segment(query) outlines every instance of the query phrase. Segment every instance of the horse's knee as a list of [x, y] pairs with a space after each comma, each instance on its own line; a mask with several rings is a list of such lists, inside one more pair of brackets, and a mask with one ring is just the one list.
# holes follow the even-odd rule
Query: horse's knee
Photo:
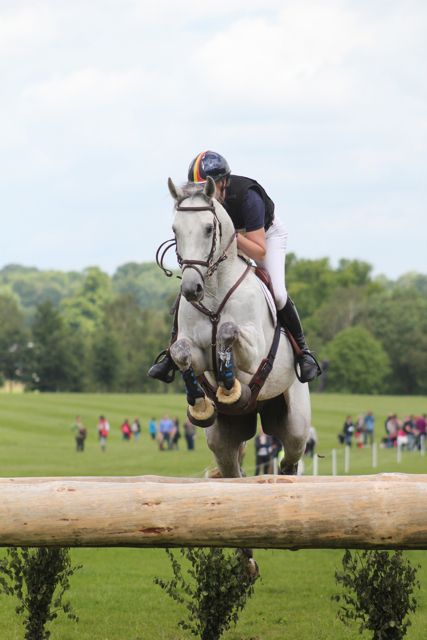
[[191, 350], [191, 346], [188, 340], [183, 337], [172, 344], [170, 348], [170, 352], [173, 360], [178, 367], [181, 371], [189, 369], [192, 363]]
[[231, 322], [224, 322], [220, 327], [218, 333], [218, 341], [221, 348], [227, 348], [231, 347], [234, 342], [238, 339], [239, 335], [239, 331], [238, 327], [235, 323]]

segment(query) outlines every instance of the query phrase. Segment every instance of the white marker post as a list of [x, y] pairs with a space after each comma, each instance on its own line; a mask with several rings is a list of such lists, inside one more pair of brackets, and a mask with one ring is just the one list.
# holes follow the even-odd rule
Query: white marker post
[[312, 474], [313, 476], [317, 476], [318, 474], [318, 456], [316, 453], [313, 455], [312, 464]]
[[377, 443], [375, 442], [373, 442], [372, 447], [372, 468], [377, 468], [378, 464], [378, 458]]
[[346, 445], [344, 449], [345, 453], [344, 466], [344, 471], [345, 473], [349, 473], [350, 469], [350, 446]]
[[426, 438], [425, 434], [421, 434], [420, 439], [420, 455], [423, 456], [425, 455], [425, 438]]
[[336, 449], [333, 449], [331, 453], [332, 455], [332, 476], [336, 476], [337, 474], [337, 453]]
[[397, 450], [396, 457], [398, 465], [400, 462], [401, 464], [402, 456], [402, 448], [400, 444], [398, 444], [397, 446]]

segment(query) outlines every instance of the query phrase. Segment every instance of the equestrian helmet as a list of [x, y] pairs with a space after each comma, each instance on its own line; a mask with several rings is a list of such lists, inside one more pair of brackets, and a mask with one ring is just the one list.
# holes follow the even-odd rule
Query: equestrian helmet
[[188, 173], [188, 181], [198, 183], [206, 181], [208, 176], [212, 177], [215, 182], [229, 175], [231, 171], [227, 161], [219, 154], [211, 150], [207, 150], [198, 154], [191, 162]]

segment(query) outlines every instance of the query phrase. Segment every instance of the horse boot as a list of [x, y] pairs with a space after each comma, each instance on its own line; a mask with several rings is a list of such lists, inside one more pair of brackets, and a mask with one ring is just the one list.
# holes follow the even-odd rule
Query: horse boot
[[157, 379], [168, 384], [172, 382], [175, 377], [175, 373], [178, 368], [174, 362], [170, 354], [169, 349], [167, 349], [159, 353], [155, 360], [154, 364], [150, 368], [148, 371], [148, 375], [152, 378]]
[[291, 339], [291, 344], [293, 348], [295, 357], [295, 372], [300, 382], [309, 382], [313, 380], [322, 373], [321, 368], [315, 357], [310, 351], [307, 346], [299, 316], [292, 299], [288, 296], [286, 304], [282, 309], [278, 310], [277, 314], [280, 324], [290, 333], [296, 344], [295, 346]]

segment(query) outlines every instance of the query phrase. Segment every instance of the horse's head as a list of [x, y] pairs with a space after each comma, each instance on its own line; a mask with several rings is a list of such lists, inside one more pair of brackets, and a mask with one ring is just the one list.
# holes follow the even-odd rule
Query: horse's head
[[215, 189], [215, 183], [209, 176], [207, 182], [202, 185], [190, 183], [182, 187], [176, 187], [169, 177], [168, 184], [170, 192], [175, 201], [175, 216], [173, 224], [173, 229], [175, 236], [177, 257], [182, 273], [181, 293], [190, 302], [199, 302], [203, 299], [205, 291], [205, 279], [211, 277], [216, 271], [221, 262], [227, 258], [229, 252], [233, 250], [235, 234], [233, 225], [227, 213], [220, 203], [214, 199]]

